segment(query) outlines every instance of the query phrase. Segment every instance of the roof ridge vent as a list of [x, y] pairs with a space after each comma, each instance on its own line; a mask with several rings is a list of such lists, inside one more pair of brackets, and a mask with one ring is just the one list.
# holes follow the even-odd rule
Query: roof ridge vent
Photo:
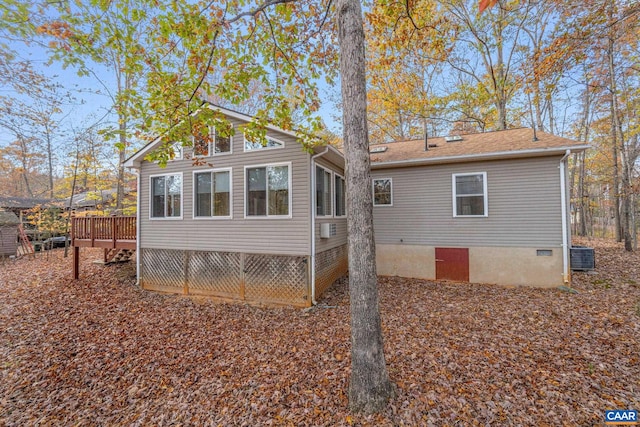
[[444, 138], [446, 142], [455, 142], [463, 140], [463, 137], [459, 135], [454, 135], [450, 136], [447, 136]]
[[380, 146], [376, 147], [370, 148], [370, 153], [382, 153], [387, 151], [388, 147], [384, 146]]

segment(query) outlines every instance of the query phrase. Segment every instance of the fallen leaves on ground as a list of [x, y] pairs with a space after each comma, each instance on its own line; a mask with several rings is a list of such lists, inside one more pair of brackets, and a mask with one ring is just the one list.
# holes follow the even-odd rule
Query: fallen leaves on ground
[[347, 393], [350, 362], [349, 313], [346, 279], [338, 282], [314, 309], [259, 308], [238, 304], [216, 304], [206, 299], [164, 295], [138, 289], [132, 264], [103, 267], [91, 263], [101, 253], [84, 249], [80, 281], [71, 281], [71, 260], [63, 258], [61, 250], [0, 265], [0, 425], [224, 425], [315, 425], [407, 426], [412, 425], [601, 425], [605, 408], [640, 408], [640, 255], [625, 253], [619, 245], [596, 240], [579, 242], [596, 248], [597, 272], [573, 274], [577, 295], [553, 289], [507, 288], [490, 285], [450, 283], [387, 277], [379, 278], [387, 363], [398, 394], [382, 414], [369, 416], [349, 414]]

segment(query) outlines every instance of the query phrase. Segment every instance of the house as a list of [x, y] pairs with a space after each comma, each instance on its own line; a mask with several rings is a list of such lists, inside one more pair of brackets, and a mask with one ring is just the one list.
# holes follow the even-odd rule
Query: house
[[20, 224], [20, 220], [13, 212], [7, 211], [0, 211], [0, 257], [16, 255], [18, 244], [18, 229]]
[[223, 114], [233, 127], [233, 136], [223, 136], [212, 128], [212, 141], [207, 143], [196, 142], [192, 149], [175, 144], [176, 156], [163, 168], [144, 157], [165, 142], [159, 137], [126, 160], [125, 165], [138, 173], [138, 218], [137, 245], [138, 279], [142, 288], [165, 292], [212, 296], [218, 299], [299, 306], [311, 306], [319, 295], [347, 271], [346, 222], [346, 198], [343, 155], [332, 146], [316, 147], [310, 152], [304, 150], [297, 134], [268, 125], [265, 143], [245, 138], [243, 128], [253, 118], [231, 110], [210, 106]]
[[[211, 142], [195, 142], [192, 149], [175, 144], [176, 156], [163, 168], [146, 156], [165, 142], [158, 138], [124, 162], [138, 173], [137, 264], [139, 284], [145, 289], [261, 304], [311, 305], [347, 269], [345, 164], [343, 154], [332, 146], [316, 147], [310, 152], [304, 150], [296, 134], [268, 125], [265, 144], [245, 138], [242, 129], [253, 118], [234, 111], [209, 105], [224, 115], [233, 125], [234, 135], [225, 138], [213, 128]], [[588, 145], [529, 129], [516, 129], [478, 134], [380, 144], [370, 148], [374, 223], [378, 274], [419, 278], [549, 287], [570, 282], [569, 257], [570, 239], [567, 165], [569, 155], [586, 149]]]
[[569, 223], [570, 204], [567, 165], [569, 155], [587, 149], [586, 144], [525, 128], [452, 137], [398, 142], [371, 146], [373, 209], [378, 274], [420, 278], [545, 287], [558, 286], [570, 282], [569, 253], [571, 239]]

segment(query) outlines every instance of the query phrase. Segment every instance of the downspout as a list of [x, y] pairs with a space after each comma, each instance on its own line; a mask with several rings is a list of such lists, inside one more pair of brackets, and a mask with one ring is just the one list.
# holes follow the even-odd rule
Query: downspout
[[136, 192], [137, 190], [136, 199], [136, 264], [136, 285], [141, 287], [140, 280], [141, 261], [140, 242], [141, 233], [140, 226], [141, 225], [140, 218], [140, 211], [141, 207], [140, 203], [141, 197], [140, 191], [141, 187], [141, 176], [139, 168], [131, 168], [136, 176]]
[[311, 228], [311, 260], [310, 264], [311, 274], [311, 298], [313, 306], [317, 304], [315, 297], [315, 273], [316, 251], [316, 241], [315, 224], [316, 206], [315, 187], [316, 183], [315, 166], [315, 159], [324, 155], [329, 151], [329, 146], [325, 146], [325, 150], [312, 156], [311, 155], [310, 170], [311, 184], [310, 188], [311, 202], [311, 222], [310, 220]]
[[561, 203], [562, 225], [562, 241], [563, 263], [563, 282], [568, 285], [570, 281], [569, 272], [569, 245], [570, 245], [568, 233], [567, 214], [566, 179], [565, 162], [571, 152], [568, 148], [560, 161], [560, 167]]

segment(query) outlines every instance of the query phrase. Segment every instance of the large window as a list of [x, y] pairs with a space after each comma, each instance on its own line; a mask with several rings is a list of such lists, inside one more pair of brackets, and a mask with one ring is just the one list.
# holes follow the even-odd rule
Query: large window
[[487, 210], [488, 206], [487, 199], [487, 187], [486, 172], [475, 173], [455, 174], [452, 176], [453, 198], [453, 217], [463, 216], [480, 217], [488, 215]]
[[373, 179], [373, 206], [392, 206], [392, 182], [391, 178], [384, 178], [382, 179]]
[[319, 166], [316, 166], [316, 178], [315, 182], [316, 192], [316, 216], [332, 216], [332, 172]]
[[267, 136], [265, 137], [265, 141], [255, 140], [250, 139], [246, 134], [244, 137], [245, 142], [244, 147], [244, 151], [249, 151], [267, 149], [280, 148], [284, 148], [284, 143], [274, 138]]
[[335, 216], [337, 217], [346, 216], [346, 186], [345, 179], [341, 176], [335, 174], [334, 177], [335, 184], [334, 188], [335, 200], [334, 207], [335, 205]]
[[290, 184], [291, 178], [290, 164], [279, 164], [275, 165], [269, 165], [246, 168], [246, 182], [245, 186], [246, 192], [246, 204], [245, 213], [247, 217], [261, 216], [272, 217], [289, 217], [291, 214], [290, 206], [291, 202]]
[[211, 138], [201, 137], [194, 137], [194, 154], [198, 156], [202, 156], [206, 157], [212, 155], [232, 153], [232, 136], [222, 136], [220, 132], [215, 128], [212, 132]]
[[182, 173], [177, 174], [170, 174], [151, 177], [151, 207], [150, 214], [151, 218], [182, 218]]
[[231, 173], [230, 169], [221, 169], [223, 170], [199, 171], [194, 173], [194, 217], [200, 218], [221, 217], [231, 218]]

